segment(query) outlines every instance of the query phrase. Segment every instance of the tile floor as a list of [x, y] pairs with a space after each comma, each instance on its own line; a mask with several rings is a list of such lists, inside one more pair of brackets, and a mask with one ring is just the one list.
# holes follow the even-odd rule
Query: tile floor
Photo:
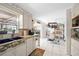
[[[44, 55], [45, 56], [68, 56], [66, 50], [67, 49], [66, 46], [66, 42], [62, 40], [59, 40], [61, 41], [57, 44], [55, 44], [55, 42], [50, 41], [46, 38], [41, 38], [43, 39], [40, 39], [40, 48], [44, 49], [45, 50]], [[79, 46], [78, 48], [79, 44], [79, 41], [72, 39], [71, 40], [71, 55], [74, 56], [79, 56]], [[38, 44], [38, 42], [36, 43]], [[38, 45], [37, 48], [38, 47], [39, 47]]]
[[71, 52], [72, 56], [79, 56], [79, 40], [73, 39], [71, 39]]
[[59, 44], [55, 44], [54, 42], [50, 41], [46, 38], [42, 38], [44, 39], [40, 39], [40, 48], [45, 49], [44, 56], [65, 56], [66, 54], [66, 50], [65, 41], [61, 40]]

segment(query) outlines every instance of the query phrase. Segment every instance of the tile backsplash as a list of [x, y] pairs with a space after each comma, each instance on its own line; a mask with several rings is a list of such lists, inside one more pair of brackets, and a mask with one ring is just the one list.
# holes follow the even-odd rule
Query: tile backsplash
[[7, 38], [11, 38], [11, 34], [0, 34], [0, 40], [3, 39]]

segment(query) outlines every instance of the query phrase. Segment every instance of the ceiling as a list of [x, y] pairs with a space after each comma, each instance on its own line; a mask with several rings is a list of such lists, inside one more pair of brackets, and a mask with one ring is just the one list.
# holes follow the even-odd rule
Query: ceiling
[[15, 16], [7, 12], [0, 10], [0, 19], [1, 19], [5, 20], [10, 18]]
[[47, 21], [47, 19], [52, 19], [52, 18], [56, 19], [56, 17], [62, 16], [60, 17], [65, 17], [64, 14], [65, 16], [66, 9], [71, 8], [73, 5], [73, 3], [19, 3], [17, 4], [16, 2], [16, 6], [17, 5], [25, 10], [29, 12], [34, 16], [32, 17], [42, 20]]
[[16, 23], [16, 16], [10, 13], [0, 10], [0, 24], [10, 24], [15, 25]]

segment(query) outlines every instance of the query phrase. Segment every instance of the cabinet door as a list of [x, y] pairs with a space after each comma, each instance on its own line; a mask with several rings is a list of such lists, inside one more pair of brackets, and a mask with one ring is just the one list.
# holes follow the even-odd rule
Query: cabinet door
[[35, 46], [38, 47], [40, 47], [40, 37], [36, 37], [36, 35], [34, 38], [35, 42]]
[[2, 56], [15, 56], [15, 52], [14, 48], [10, 48], [6, 51], [5, 52]]
[[36, 41], [33, 37], [32, 42], [32, 51], [35, 50], [36, 46]]
[[29, 39], [27, 39], [27, 43], [26, 41], [27, 45], [27, 55], [28, 55], [33, 52], [34, 48], [35, 50], [36, 42], [33, 37]]
[[27, 39], [26, 44], [27, 42], [27, 55], [29, 55], [32, 51], [32, 38], [28, 38], [30, 39]]
[[10, 51], [5, 53], [1, 56], [14, 56], [14, 55], [12, 51]]
[[26, 44], [24, 43], [21, 44], [16, 47], [16, 56], [25, 56], [26, 54]]

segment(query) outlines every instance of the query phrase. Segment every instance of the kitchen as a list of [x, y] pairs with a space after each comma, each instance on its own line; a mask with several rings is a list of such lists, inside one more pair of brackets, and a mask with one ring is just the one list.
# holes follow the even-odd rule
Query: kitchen
[[39, 34], [35, 34], [35, 36], [33, 32], [28, 33], [30, 32], [29, 31], [33, 29], [33, 19], [31, 14], [27, 12], [24, 12], [24, 10], [17, 8], [17, 7], [10, 4], [0, 4], [0, 11], [1, 9], [0, 13], [0, 17], [1, 15], [0, 20], [1, 18], [0, 23], [1, 21], [0, 26], [1, 27], [0, 34], [0, 55], [3, 56], [26, 56], [30, 55], [33, 51], [34, 50], [36, 49], [36, 39], [39, 39]]

